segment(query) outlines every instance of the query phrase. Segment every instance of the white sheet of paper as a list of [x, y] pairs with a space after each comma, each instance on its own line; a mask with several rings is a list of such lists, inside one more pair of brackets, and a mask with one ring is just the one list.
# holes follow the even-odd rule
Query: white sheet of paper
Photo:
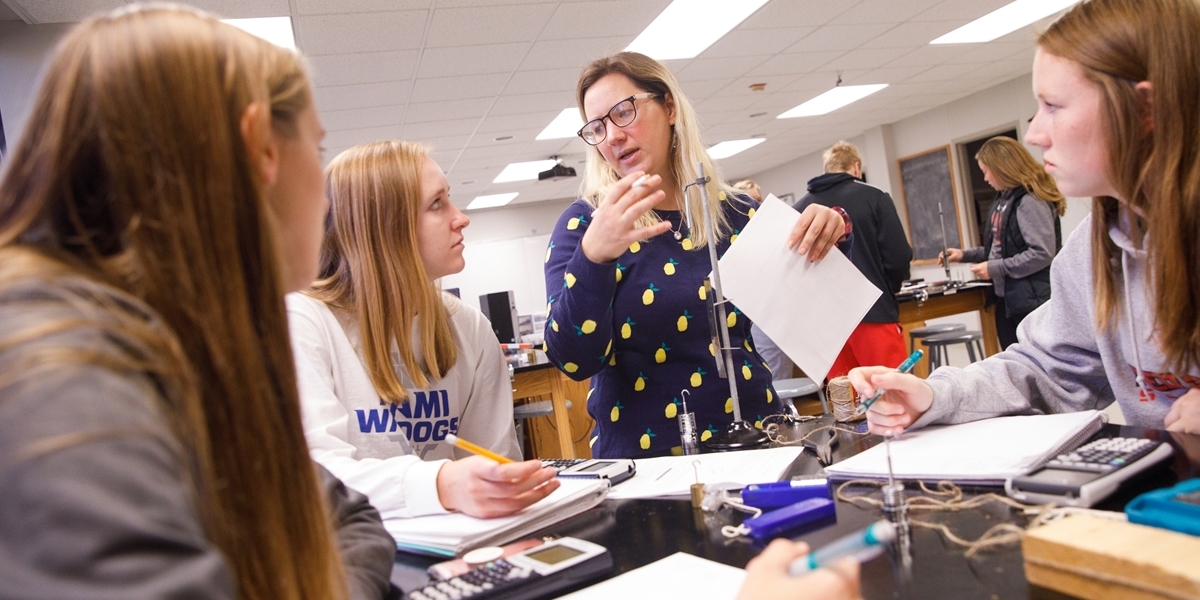
[[682, 552], [678, 552], [657, 561], [563, 597], [566, 600], [610, 600], [614, 598], [702, 598], [708, 600], [735, 599], [746, 576], [744, 570]]
[[837, 249], [831, 250], [822, 261], [813, 263], [786, 246], [786, 240], [801, 214], [770, 194], [719, 262], [723, 294], [756, 324], [812, 379], [819, 382], [824, 378], [850, 335], [882, 293]]
[[636, 460], [637, 471], [634, 477], [613, 487], [609, 492], [608, 499], [672, 497], [689, 496], [691, 485], [697, 482], [697, 474], [701, 483], [728, 483], [730, 488], [740, 488], [750, 484], [778, 481], [786, 469], [802, 452], [804, 448], [793, 446], [685, 456], [670, 456]]

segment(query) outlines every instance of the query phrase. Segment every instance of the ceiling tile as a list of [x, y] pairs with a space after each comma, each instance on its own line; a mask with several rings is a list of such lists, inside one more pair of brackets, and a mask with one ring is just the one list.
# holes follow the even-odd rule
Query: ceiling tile
[[510, 76], [505, 73], [489, 74], [466, 77], [451, 77], [425, 78], [417, 80], [413, 89], [412, 102], [432, 102], [471, 98], [494, 97], [500, 93]]
[[630, 42], [658, 16], [671, 0], [605, 0], [601, 1], [567, 2], [560, 3], [539, 37], [542, 40], [570, 40], [578, 38], [588, 38], [618, 36], [627, 38]]
[[443, 8], [440, 4], [435, 11], [426, 43], [428, 48], [486, 44], [496, 44], [534, 41], [555, 10], [554, 4], [511, 4], [507, 6], [478, 6], [467, 8]]
[[300, 15], [333, 14], [338, 14], [368, 12], [380, 12], [402, 10], [424, 10], [431, 7], [433, 0], [340, 0], [333, 2], [326, 0], [292, 0], [295, 4], [297, 11]]
[[468, 136], [473, 135], [479, 126], [480, 120], [467, 118], [443, 121], [435, 121], [419, 123], [406, 123], [400, 130], [400, 134], [403, 139], [418, 141], [458, 136]]
[[813, 31], [796, 43], [783, 51], [789, 53], [824, 52], [836, 50], [847, 50], [855, 48], [869, 41], [891, 29], [894, 25], [886, 24], [865, 24], [863, 25], [848, 25], [826, 26]]
[[565, 69], [535, 70], [522, 70], [515, 72], [505, 88], [505, 94], [526, 94], [548, 92], [560, 92], [564, 90], [569, 90], [573, 93], [579, 77], [581, 69], [575, 68], [567, 68]]
[[333, 148], [349, 147], [354, 145], [371, 142], [398, 139], [399, 128], [394, 126], [376, 127], [328, 132], [323, 143], [328, 147]]
[[793, 27], [789, 28], [763, 29], [744, 29], [738, 28], [731, 31], [703, 52], [699, 57], [714, 58], [772, 55], [782, 51], [815, 31], [816, 27]]
[[814, 51], [796, 54], [784, 54], [776, 55], [746, 73], [751, 77], [779, 75], [800, 75], [810, 73], [823, 67], [831, 61], [846, 53], [841, 50], [818, 52]]
[[401, 105], [393, 105], [365, 108], [359, 108], [347, 110], [327, 110], [319, 113], [322, 124], [327, 131], [345, 130], [362, 128], [362, 123], [369, 123], [376, 126], [391, 126], [401, 124], [405, 108]]
[[940, 3], [942, 0], [865, 0], [847, 10], [829, 22], [830, 25], [856, 25], [881, 23], [896, 24], [904, 22]]
[[367, 84], [335, 86], [314, 87], [314, 94], [318, 109], [322, 111], [332, 111], [393, 105], [406, 102], [412, 84], [408, 81], [398, 81]]
[[548, 40], [536, 42], [521, 66], [522, 70], [539, 70], [572, 68], [580, 70], [590, 61], [620, 52], [632, 41], [625, 36], [616, 37], [583, 38], [571, 40]]
[[961, 25], [974, 20], [1010, 3], [1013, 0], [973, 0], [966, 2], [959, 0], [943, 0], [942, 2], [913, 17], [917, 21], [941, 21], [946, 20], [959, 21]]
[[573, 93], [571, 89], [562, 91], [537, 94], [507, 95], [498, 99], [490, 114], [499, 115], [538, 113], [556, 114], [566, 107], [573, 106]]
[[427, 12], [417, 10], [374, 13], [341, 14], [302, 16], [294, 18], [294, 25], [302, 42], [302, 51], [307, 55], [339, 54], [393, 50], [419, 49]]
[[439, 47], [427, 48], [422, 56], [418, 77], [440, 77], [500, 73], [510, 73], [516, 69], [528, 51], [531, 43], [518, 43], [447, 47]]
[[418, 51], [414, 50], [403, 50], [384, 52], [368, 52], [349, 54], [333, 54], [309, 57], [313, 73], [315, 85], [342, 85], [404, 80], [412, 78], [416, 69]]
[[485, 116], [496, 99], [490, 97], [448, 100], [435, 102], [413, 103], [409, 105], [405, 114], [405, 121], [411, 123], [445, 120], [456, 118], [481, 118]]
[[776, 0], [765, 5], [744, 21], [738, 28], [753, 29], [772, 29], [784, 24], [793, 24], [800, 27], [813, 27], [823, 25], [847, 10], [858, 4], [859, 0], [828, 1], [824, 0], [800, 0], [782, 1]]

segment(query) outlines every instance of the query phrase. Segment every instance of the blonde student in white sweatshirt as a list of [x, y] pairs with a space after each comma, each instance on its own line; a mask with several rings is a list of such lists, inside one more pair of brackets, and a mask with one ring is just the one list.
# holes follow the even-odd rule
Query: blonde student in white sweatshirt
[[542, 468], [538, 460], [503, 464], [458, 450], [444, 440], [451, 433], [519, 461], [521, 457], [514, 430], [511, 384], [497, 340], [486, 318], [477, 310], [437, 288], [433, 281], [464, 269], [462, 231], [470, 222], [450, 201], [447, 178], [422, 145], [393, 141], [358, 145], [337, 156], [325, 170], [331, 205], [322, 257], [322, 275], [308, 291], [287, 297], [290, 328], [296, 358], [305, 433], [313, 458], [352, 488], [365, 494], [385, 518], [411, 517], [457, 510], [474, 516], [491, 517], [514, 513], [558, 488], [552, 468]]

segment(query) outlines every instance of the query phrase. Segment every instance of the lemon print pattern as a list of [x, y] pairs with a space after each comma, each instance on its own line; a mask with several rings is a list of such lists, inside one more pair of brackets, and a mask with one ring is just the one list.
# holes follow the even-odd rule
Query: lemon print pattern
[[733, 410], [733, 401], [731, 397], [728, 397], [724, 404], [724, 412], [727, 414], [732, 414]]
[[731, 244], [735, 242], [737, 238], [740, 233], [740, 230], [735, 229], [730, 237], [730, 242]]
[[641, 436], [640, 441], [640, 446], [642, 450], [648, 450], [650, 447], [652, 438], [657, 437], [652, 431], [651, 429], [646, 429], [646, 432]]
[[677, 329], [679, 332], [683, 332], [687, 331], [688, 325], [688, 321], [694, 317], [685, 310], [683, 314], [677, 320]]
[[[615, 261], [604, 264], [589, 262], [580, 251], [581, 240], [591, 223], [591, 207], [579, 201], [560, 218], [546, 248], [547, 320], [545, 333], [553, 363], [566, 373], [570, 362], [573, 378], [591, 377], [592, 389], [586, 405], [597, 421], [588, 441], [595, 439], [591, 454], [596, 458], [662, 456], [680, 445], [677, 420], [682, 411], [680, 389], [691, 390], [686, 406], [695, 415], [700, 436], [707, 440], [724, 431], [732, 416], [725, 407], [730, 396], [727, 380], [716, 379], [716, 347], [711, 347], [705, 304], [714, 294], [702, 284], [710, 269], [707, 250], [699, 246], [694, 236], [676, 240], [670, 233], [632, 243]], [[734, 357], [732, 378], [738, 386], [742, 411], [748, 421], [782, 412], [774, 390], [768, 390], [770, 379], [748, 339], [749, 319], [729, 305], [722, 323], [735, 322], [730, 331]], [[749, 208], [741, 196], [730, 193], [720, 205], [731, 232], [745, 232]], [[729, 248], [729, 239], [715, 241], [718, 256]], [[664, 216], [679, 232], [679, 214], [672, 212]], [[748, 362], [750, 379], [744, 374]]]
[[749, 362], [745, 360], [741, 370], [742, 374], [745, 380], [750, 380], [752, 377], [752, 370]]
[[656, 292], [661, 291], [651, 282], [643, 293], [642, 300], [643, 305], [649, 306], [654, 303], [655, 297]]
[[578, 365], [572, 362], [568, 362], [562, 365], [562, 370], [568, 373], [575, 373], [578, 369]]
[[739, 312], [735, 309], [728, 313], [726, 319], [728, 328], [732, 328], [735, 327], [738, 319], [737, 319]]

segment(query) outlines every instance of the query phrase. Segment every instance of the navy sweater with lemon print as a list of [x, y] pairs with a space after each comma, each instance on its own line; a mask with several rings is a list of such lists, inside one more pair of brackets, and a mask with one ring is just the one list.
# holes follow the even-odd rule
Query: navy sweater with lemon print
[[[577, 380], [592, 377], [587, 409], [596, 422], [592, 443], [593, 456], [601, 458], [662, 456], [681, 446], [677, 418], [681, 405], [681, 391], [687, 389], [687, 409], [695, 414], [698, 433], [703, 440], [724, 429], [733, 419], [728, 381], [719, 378], [707, 320], [703, 280], [711, 270], [707, 248], [692, 248], [691, 239], [676, 240], [672, 231], [633, 245], [615, 262], [599, 264], [588, 259], [579, 246], [594, 209], [579, 199], [562, 214], [552, 234], [545, 267], [549, 313], [545, 335], [548, 355], [569, 376]], [[733, 306], [727, 315], [743, 419], [754, 423], [783, 409], [771, 385], [771, 375], [750, 338], [750, 320]], [[752, 216], [757, 203], [742, 196], [723, 203], [734, 235], [717, 245], [721, 255]], [[661, 211], [658, 216], [671, 222], [674, 231], [687, 232], [679, 211]]]

